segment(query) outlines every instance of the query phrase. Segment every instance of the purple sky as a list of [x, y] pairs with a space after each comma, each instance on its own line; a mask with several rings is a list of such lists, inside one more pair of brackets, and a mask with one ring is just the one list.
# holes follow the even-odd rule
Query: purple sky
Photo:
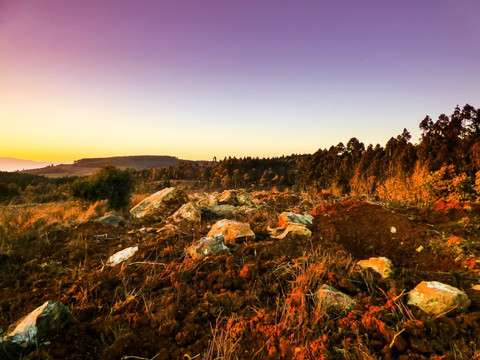
[[385, 143], [390, 136], [397, 136], [406, 126], [416, 140], [419, 136], [418, 125], [425, 115], [435, 118], [441, 113], [450, 114], [458, 103], [480, 107], [480, 4], [479, 0], [463, 1], [426, 0], [404, 1], [283, 1], [279, 0], [245, 1], [122, 0], [42, 1], [0, 0], [0, 144], [0, 155], [51, 161], [69, 161], [82, 157], [145, 154], [165, 154], [194, 159], [209, 159], [215, 156], [266, 156], [312, 152], [355, 136], [366, 143]]

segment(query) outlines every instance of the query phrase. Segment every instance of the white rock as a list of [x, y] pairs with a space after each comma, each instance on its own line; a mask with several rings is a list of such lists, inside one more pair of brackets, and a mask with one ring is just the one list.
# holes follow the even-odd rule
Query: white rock
[[394, 234], [395, 234], [397, 230], [396, 229], [395, 227], [391, 227], [390, 230], [391, 233]]
[[201, 222], [201, 210], [200, 206], [192, 202], [190, 202], [183, 205], [173, 214], [166, 219], [167, 223], [186, 224], [191, 224], [189, 225], [197, 224]]
[[439, 315], [451, 312], [464, 312], [470, 306], [471, 302], [467, 295], [462, 291], [452, 286], [435, 281], [427, 282], [423, 281], [408, 293], [408, 304], [417, 306], [422, 310], [427, 313], [435, 315]]
[[142, 201], [129, 211], [134, 218], [150, 218], [153, 220], [163, 220], [172, 214], [188, 201], [188, 197], [184, 192], [173, 187], [169, 187], [157, 192]]
[[122, 250], [109, 257], [107, 261], [107, 265], [112, 266], [118, 265], [119, 264], [127, 260], [133, 256], [138, 250], [138, 246], [134, 246], [136, 247], [130, 247]]

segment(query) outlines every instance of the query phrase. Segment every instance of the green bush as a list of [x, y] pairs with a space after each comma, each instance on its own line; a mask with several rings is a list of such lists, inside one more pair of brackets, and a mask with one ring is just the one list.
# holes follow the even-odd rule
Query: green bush
[[131, 170], [121, 170], [112, 165], [108, 165], [86, 178], [76, 180], [72, 185], [72, 195], [77, 198], [88, 201], [93, 202], [106, 199], [110, 208], [115, 209], [121, 209], [128, 206], [132, 192], [134, 188], [134, 180]]

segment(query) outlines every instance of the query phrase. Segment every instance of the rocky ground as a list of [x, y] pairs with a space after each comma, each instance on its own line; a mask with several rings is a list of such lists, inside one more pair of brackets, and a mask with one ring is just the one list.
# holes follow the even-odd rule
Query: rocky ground
[[[136, 206], [125, 219], [111, 216], [97, 221], [85, 221], [72, 226], [50, 226], [41, 237], [31, 237], [22, 247], [0, 256], [0, 329], [2, 336], [3, 357], [31, 359], [419, 359], [480, 359], [480, 209], [479, 205], [439, 202], [428, 208], [393, 208], [354, 199], [337, 201], [326, 196], [311, 196], [288, 193], [229, 191], [219, 194], [187, 194], [176, 189], [166, 189]], [[52, 301], [65, 305], [74, 318], [54, 313], [52, 322], [41, 310], [21, 323], [22, 318], [39, 307], [52, 308]], [[31, 332], [21, 342], [18, 335], [26, 329]]]

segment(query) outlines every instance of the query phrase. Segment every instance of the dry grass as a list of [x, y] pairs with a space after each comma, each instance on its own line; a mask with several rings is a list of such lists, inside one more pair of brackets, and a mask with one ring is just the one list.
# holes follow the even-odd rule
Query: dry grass
[[149, 193], [146, 193], [148, 194], [134, 194], [131, 198], [130, 203], [131, 207], [133, 207], [135, 206], [145, 199], [151, 195], [153, 194]]
[[236, 319], [235, 315], [225, 319], [217, 318], [215, 328], [211, 328], [212, 334], [212, 338], [209, 343], [208, 347], [201, 359], [204, 360], [215, 360], [219, 359], [226, 360], [234, 360], [239, 358], [235, 354], [236, 350], [238, 350], [238, 344], [239, 340], [234, 341], [232, 334], [232, 327]]
[[28, 205], [12, 205], [0, 207], [0, 251], [9, 252], [13, 249], [21, 245], [22, 240], [26, 240], [38, 237], [45, 236], [49, 230], [56, 226], [60, 227], [64, 227], [83, 222], [102, 215], [106, 212], [106, 201], [97, 202], [86, 209], [77, 202], [68, 201], [51, 203]]
[[351, 272], [355, 264], [352, 260], [350, 256], [342, 252], [338, 252], [334, 253], [325, 251], [321, 248], [317, 248], [287, 267], [283, 266], [278, 270], [283, 273], [288, 272], [293, 273], [294, 279], [291, 283], [291, 287], [289, 293], [285, 295], [285, 301], [281, 310], [279, 325], [285, 329], [295, 332], [299, 338], [303, 337], [309, 332], [313, 331], [318, 323], [328, 315], [325, 310], [316, 302], [315, 295], [320, 286], [330, 282], [329, 273], [341, 274], [345, 277]]

